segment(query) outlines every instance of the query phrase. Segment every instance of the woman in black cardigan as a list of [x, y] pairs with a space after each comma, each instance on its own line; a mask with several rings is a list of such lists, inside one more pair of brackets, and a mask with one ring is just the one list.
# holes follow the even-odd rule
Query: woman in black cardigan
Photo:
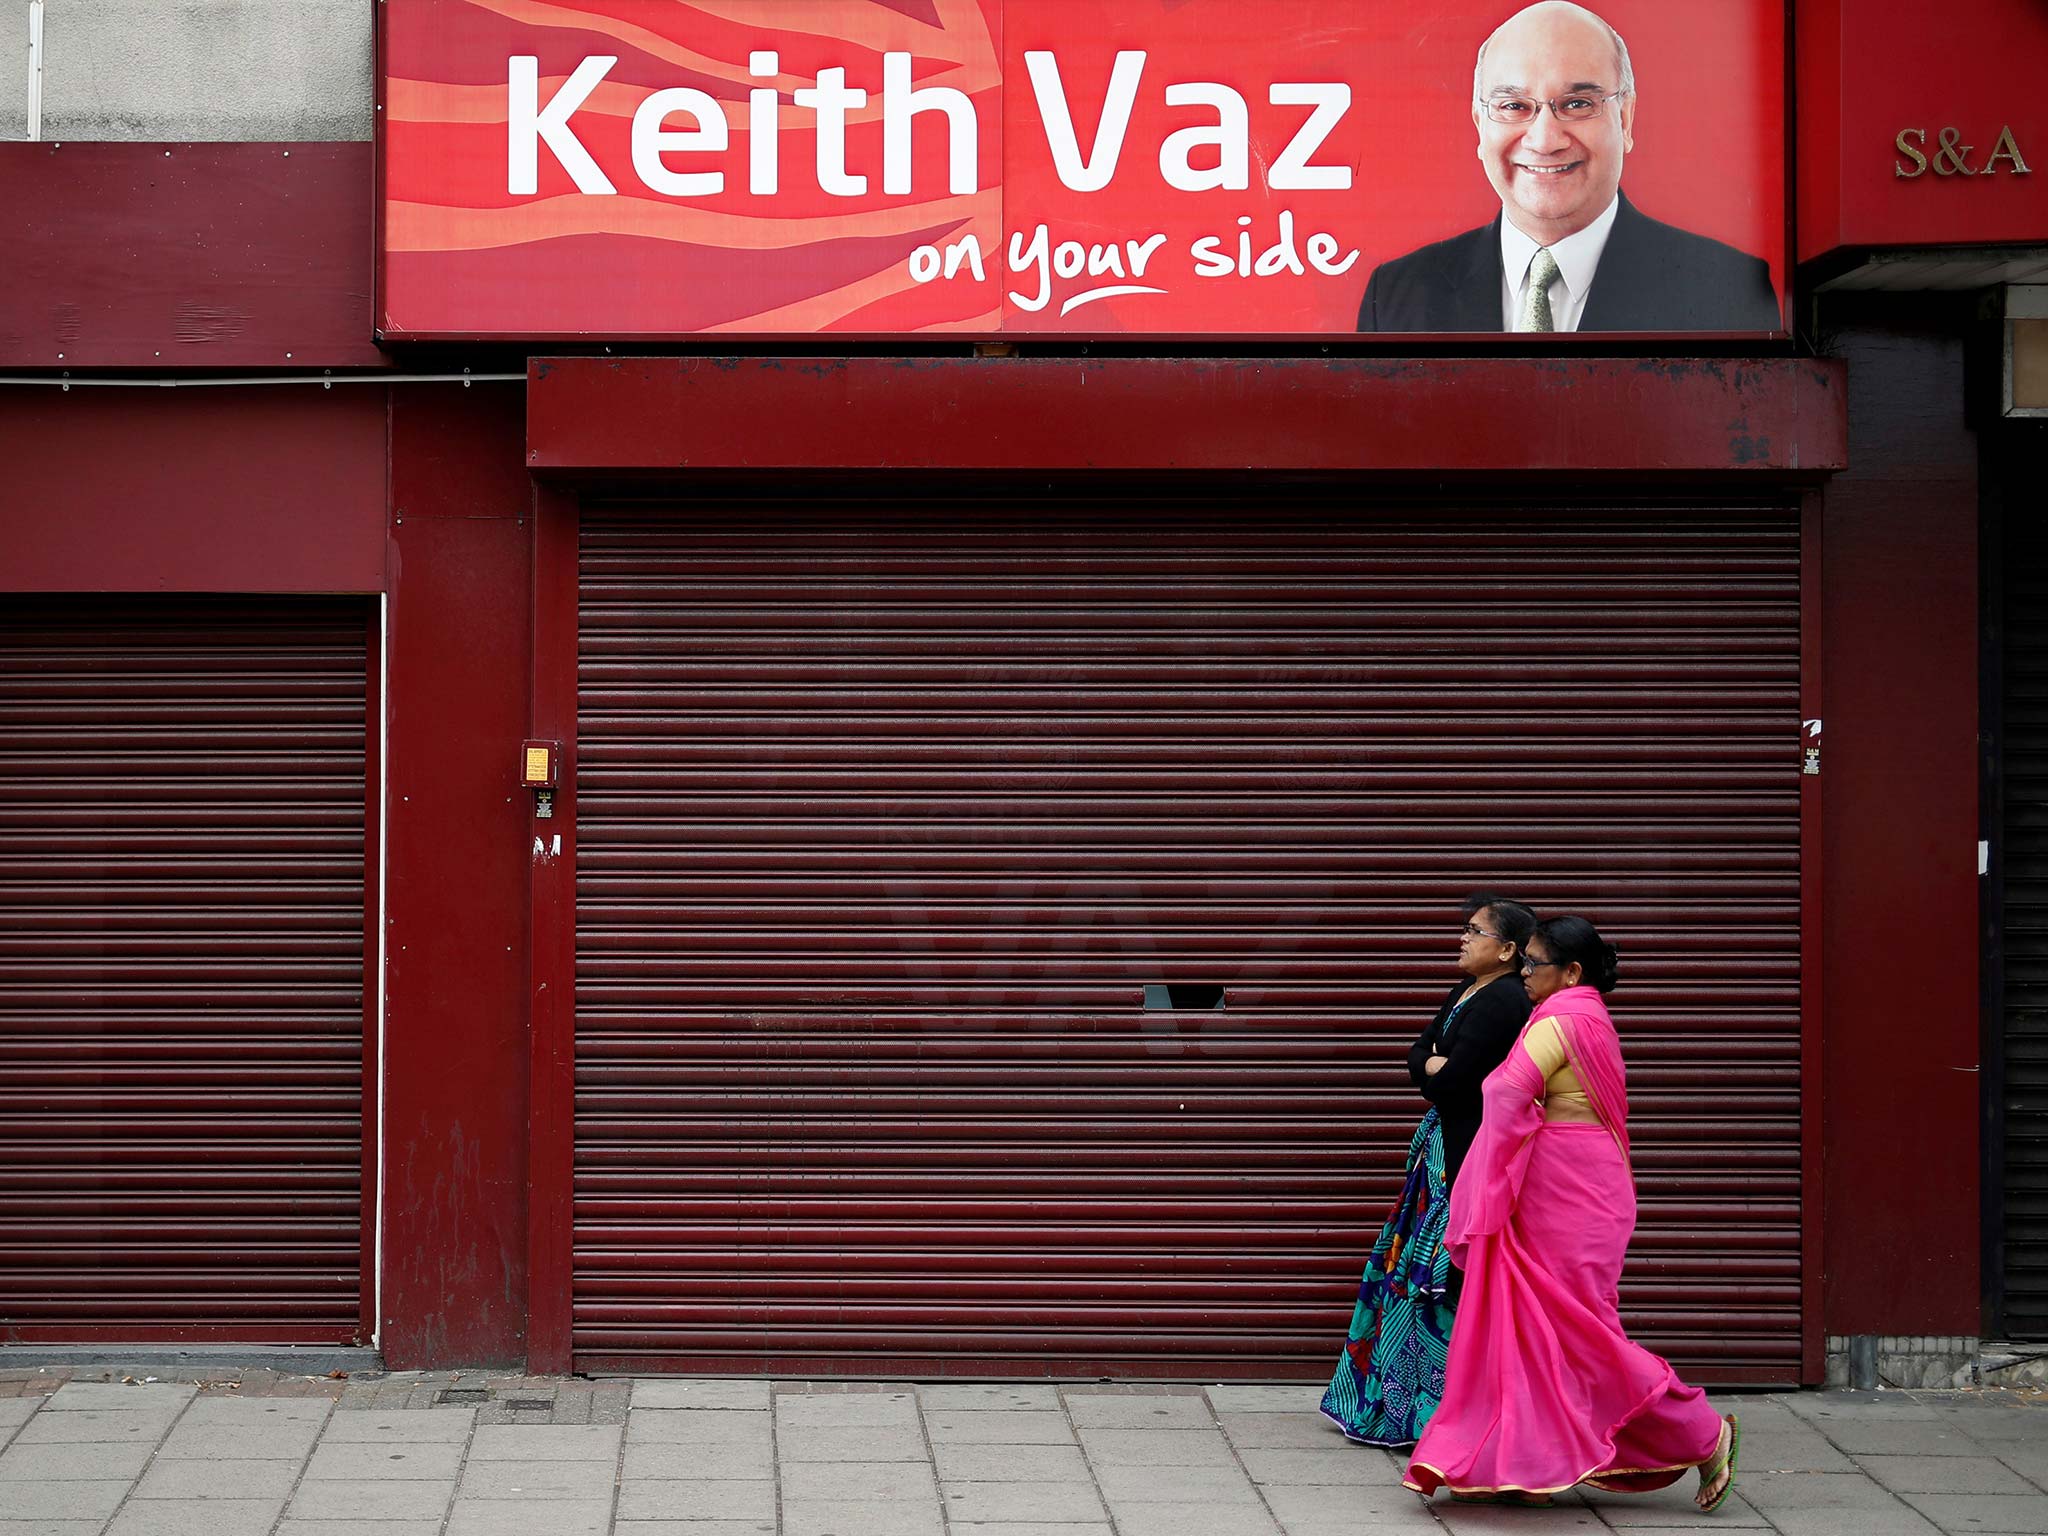
[[1415, 1442], [1441, 1399], [1455, 1299], [1455, 1274], [1442, 1243], [1452, 1184], [1481, 1124], [1481, 1084], [1506, 1058], [1529, 1015], [1529, 1002], [1518, 977], [1523, 947], [1536, 925], [1535, 913], [1520, 903], [1481, 893], [1466, 900], [1458, 966], [1461, 974], [1408, 1054], [1409, 1077], [1430, 1105], [1411, 1141], [1403, 1191], [1366, 1265], [1346, 1345], [1320, 1407], [1352, 1441], [1393, 1447]]
[[1521, 951], [1537, 925], [1534, 913], [1521, 903], [1476, 896], [1468, 905], [1459, 958], [1460, 978], [1451, 985], [1438, 1012], [1408, 1052], [1408, 1073], [1413, 1084], [1437, 1111], [1441, 1127], [1445, 1189], [1453, 1185], [1482, 1121], [1482, 1082], [1506, 1059], [1531, 1011], [1528, 998], [1520, 983]]

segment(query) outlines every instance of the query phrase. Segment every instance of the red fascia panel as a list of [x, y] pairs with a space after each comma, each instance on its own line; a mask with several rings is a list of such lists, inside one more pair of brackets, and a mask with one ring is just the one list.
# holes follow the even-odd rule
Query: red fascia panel
[[0, 367], [66, 370], [97, 368], [167, 369], [377, 367], [389, 361], [373, 342], [372, 146], [367, 143], [162, 143], [0, 143], [0, 205], [9, 209], [8, 264], [13, 281], [0, 285]]
[[538, 473], [860, 470], [1272, 470], [1394, 473], [1669, 472], [1824, 473], [1846, 463], [1845, 375], [1839, 362], [1795, 359], [1261, 359], [537, 358], [529, 365], [527, 466]]
[[374, 384], [324, 390], [309, 384], [277, 387], [9, 389], [0, 395], [0, 463], [7, 467], [0, 514], [7, 555], [0, 563], [0, 591], [373, 592], [385, 589], [387, 388]]

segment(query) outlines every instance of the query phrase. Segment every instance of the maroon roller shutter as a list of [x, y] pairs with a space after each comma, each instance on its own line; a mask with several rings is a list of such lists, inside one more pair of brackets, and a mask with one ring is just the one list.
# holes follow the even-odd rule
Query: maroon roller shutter
[[[1800, 1326], [1798, 529], [1785, 507], [1355, 507], [1313, 518], [1305, 491], [1268, 506], [964, 505], [933, 513], [745, 505], [585, 510], [580, 617], [574, 1346], [584, 1367], [793, 1373], [1321, 1376], [1334, 1362], [1359, 1274], [1420, 1109], [1400, 1060], [1453, 971], [1457, 897], [1484, 884], [1596, 916], [1626, 950], [1616, 1005], [1632, 1066], [1643, 1212], [1624, 1297], [1633, 1326], [1702, 1379], [1796, 1380]], [[1221, 986], [1222, 1009], [1146, 1008], [1148, 986], [1196, 1003]]]
[[0, 615], [0, 1335], [9, 1340], [347, 1342], [361, 1331], [368, 613], [360, 602], [116, 598], [11, 599]]

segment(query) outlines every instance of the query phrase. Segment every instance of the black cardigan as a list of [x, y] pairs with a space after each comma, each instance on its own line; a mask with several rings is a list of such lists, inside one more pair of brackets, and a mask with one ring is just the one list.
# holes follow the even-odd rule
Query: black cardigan
[[[1481, 1083], [1505, 1060], [1532, 1011], [1518, 973], [1511, 972], [1485, 985], [1465, 1004], [1454, 1024], [1446, 1031], [1444, 1022], [1469, 982], [1462, 979], [1452, 984], [1433, 1020], [1410, 1049], [1407, 1068], [1415, 1087], [1438, 1109], [1444, 1144], [1446, 1182], [1453, 1183], [1479, 1129], [1482, 1117]], [[1448, 1057], [1435, 1075], [1425, 1074], [1424, 1065], [1433, 1053]]]

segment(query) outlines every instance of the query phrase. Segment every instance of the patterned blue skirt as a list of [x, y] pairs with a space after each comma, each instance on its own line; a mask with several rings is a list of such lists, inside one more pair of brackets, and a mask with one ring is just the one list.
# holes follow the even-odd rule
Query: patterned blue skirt
[[1411, 1141], [1403, 1190], [1373, 1249], [1362, 1280], [1345, 1348], [1321, 1403], [1321, 1411], [1352, 1440], [1379, 1446], [1407, 1446], [1416, 1441], [1441, 1402], [1453, 1312], [1448, 1292], [1452, 1266], [1442, 1242], [1450, 1208], [1438, 1111], [1432, 1107], [1424, 1116]]

